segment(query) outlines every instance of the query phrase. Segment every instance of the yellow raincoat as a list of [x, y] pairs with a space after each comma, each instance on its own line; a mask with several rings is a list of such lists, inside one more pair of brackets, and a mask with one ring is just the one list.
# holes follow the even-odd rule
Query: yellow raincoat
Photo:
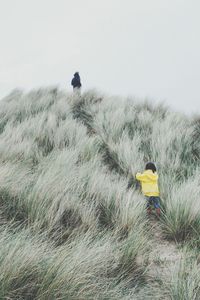
[[154, 174], [152, 170], [147, 170], [142, 173], [138, 173], [136, 174], [136, 178], [139, 182], [140, 181], [142, 187], [142, 191], [144, 195], [149, 197], [152, 196], [159, 196], [158, 181], [158, 174], [155, 172]]

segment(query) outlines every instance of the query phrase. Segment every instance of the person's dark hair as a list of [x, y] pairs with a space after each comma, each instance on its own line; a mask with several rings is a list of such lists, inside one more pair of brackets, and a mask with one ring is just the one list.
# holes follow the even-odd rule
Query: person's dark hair
[[156, 172], [156, 167], [154, 163], [150, 162], [148, 162], [145, 167], [145, 170], [153, 170], [151, 171]]

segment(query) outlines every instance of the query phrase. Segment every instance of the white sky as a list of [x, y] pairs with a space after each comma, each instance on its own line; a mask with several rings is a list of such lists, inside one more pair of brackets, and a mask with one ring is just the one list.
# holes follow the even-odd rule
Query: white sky
[[200, 0], [57, 0], [0, 0], [0, 94], [1, 98], [15, 88], [31, 89], [36, 87], [48, 85], [58, 85], [62, 88], [71, 89], [70, 82], [74, 72], [79, 70], [84, 89], [93, 88], [116, 95], [133, 95], [141, 97], [149, 97], [156, 101], [163, 100], [175, 109], [187, 112], [200, 112]]

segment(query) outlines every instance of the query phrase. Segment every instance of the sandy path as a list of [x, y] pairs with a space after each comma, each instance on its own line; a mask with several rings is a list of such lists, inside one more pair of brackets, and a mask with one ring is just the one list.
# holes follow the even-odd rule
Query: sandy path
[[147, 276], [151, 279], [156, 280], [154, 279], [163, 280], [169, 279], [170, 276], [176, 263], [180, 260], [182, 256], [181, 252], [178, 248], [176, 243], [174, 241], [170, 241], [166, 240], [163, 234], [161, 227], [161, 224], [153, 215], [150, 219], [150, 224], [152, 240], [152, 250], [149, 257], [149, 266], [147, 272]]

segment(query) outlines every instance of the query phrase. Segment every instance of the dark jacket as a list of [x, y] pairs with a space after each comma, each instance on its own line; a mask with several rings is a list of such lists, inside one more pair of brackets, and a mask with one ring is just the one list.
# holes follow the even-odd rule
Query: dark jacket
[[81, 81], [79, 74], [80, 73], [75, 73], [73, 78], [71, 82], [71, 84], [73, 87], [74, 88], [80, 88], [81, 87], [81, 83], [80, 79]]

